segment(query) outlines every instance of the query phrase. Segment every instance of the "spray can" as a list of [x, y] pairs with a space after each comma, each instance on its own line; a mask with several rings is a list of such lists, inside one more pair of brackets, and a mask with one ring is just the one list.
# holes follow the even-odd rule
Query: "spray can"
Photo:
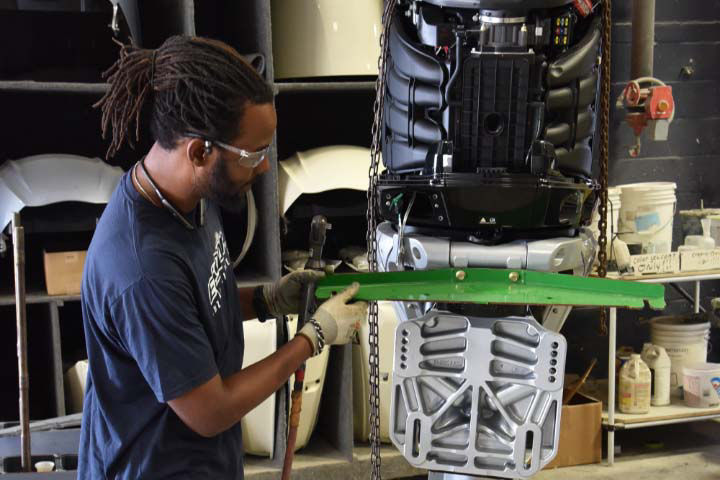
[[660, 346], [649, 344], [643, 347], [642, 360], [649, 366], [651, 373], [651, 404], [654, 406], [670, 405], [670, 385], [671, 361], [665, 349]]
[[620, 372], [619, 393], [619, 408], [622, 413], [634, 413], [641, 414], [649, 412], [651, 401], [651, 375], [649, 367], [642, 360], [640, 354], [632, 354], [630, 360], [624, 364]]

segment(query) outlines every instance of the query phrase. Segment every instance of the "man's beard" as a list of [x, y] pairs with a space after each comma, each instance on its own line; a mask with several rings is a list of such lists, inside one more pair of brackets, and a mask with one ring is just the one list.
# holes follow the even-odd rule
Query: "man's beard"
[[250, 183], [246, 184], [246, 188], [239, 187], [232, 183], [227, 171], [226, 161], [221, 156], [215, 164], [210, 174], [209, 182], [204, 197], [223, 208], [231, 212], [238, 213], [244, 211], [246, 204], [246, 192], [250, 187]]

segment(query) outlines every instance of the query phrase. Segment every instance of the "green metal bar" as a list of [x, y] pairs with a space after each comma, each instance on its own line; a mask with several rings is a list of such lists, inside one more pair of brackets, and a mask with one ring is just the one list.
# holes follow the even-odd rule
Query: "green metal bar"
[[426, 271], [413, 271], [330, 275], [318, 282], [316, 294], [318, 298], [323, 299], [355, 282], [361, 283], [356, 298], [360, 300], [429, 301], [455, 303], [597, 306], [643, 308], [646, 300], [652, 308], [661, 309], [665, 307], [664, 289], [662, 285], [640, 283], [617, 280], [521, 270], [468, 268], [464, 269], [445, 269]]

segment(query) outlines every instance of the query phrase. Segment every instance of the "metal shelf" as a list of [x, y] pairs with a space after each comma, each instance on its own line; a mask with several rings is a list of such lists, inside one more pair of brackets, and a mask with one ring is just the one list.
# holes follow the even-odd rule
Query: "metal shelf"
[[[652, 406], [647, 414], [628, 414], [617, 411], [615, 413], [614, 429], [617, 430], [642, 428], [656, 426], [706, 420], [716, 418], [720, 418], [720, 407], [706, 408], [695, 408], [686, 406], [681, 398], [671, 397], [671, 405], [663, 406]], [[608, 416], [607, 401], [603, 402], [603, 426], [608, 428], [609, 424]], [[607, 400], [607, 385], [603, 383], [603, 391]]]
[[672, 274], [658, 274], [639, 276], [607, 276], [610, 278], [628, 281], [633, 281], [643, 283], [671, 283], [694, 282], [709, 280], [720, 280], [720, 270], [706, 270], [708, 271], [688, 272], [679, 272]]
[[[27, 304], [57, 303], [60, 304], [67, 301], [80, 301], [80, 295], [48, 295], [47, 292], [28, 292], [26, 295], [26, 300]], [[8, 294], [0, 294], [0, 306], [15, 305], [15, 296], [13, 292]]]
[[[672, 399], [672, 405], [664, 407], [651, 407], [650, 413], [643, 415], [631, 415], [620, 413], [616, 408], [616, 381], [615, 362], [617, 337], [617, 308], [610, 308], [609, 317], [608, 350], [608, 378], [606, 400], [606, 411], [603, 416], [603, 424], [608, 430], [608, 463], [611, 467], [614, 463], [615, 430], [639, 428], [720, 418], [720, 408], [714, 409], [699, 409], [686, 407], [681, 399]], [[697, 272], [680, 272], [669, 274], [618, 277], [623, 280], [629, 280], [644, 283], [670, 283], [691, 282], [695, 283], [694, 308], [694, 313], [700, 313], [700, 286], [702, 281], [720, 279], [720, 270], [709, 270]]]
[[277, 82], [274, 84], [276, 92], [281, 93], [323, 92], [324, 91], [358, 91], [373, 90], [375, 87], [375, 81], [325, 81], [323, 82]]
[[81, 93], [100, 94], [105, 93], [108, 89], [108, 84], [104, 83], [90, 83], [68, 82], [43, 82], [26, 80], [9, 81], [0, 81], [0, 91], [5, 92], [25, 92], [48, 93]]
[[[54, 303], [62, 304], [63, 302], [80, 301], [81, 297], [79, 294], [65, 295], [50, 295], [46, 292], [35, 291], [26, 293], [26, 302], [29, 304]], [[240, 276], [237, 280], [236, 284], [238, 288], [246, 287], [250, 287], [273, 282], [273, 279], [267, 276]], [[0, 306], [7, 306], [15, 304], [15, 296], [13, 292], [0, 294]]]

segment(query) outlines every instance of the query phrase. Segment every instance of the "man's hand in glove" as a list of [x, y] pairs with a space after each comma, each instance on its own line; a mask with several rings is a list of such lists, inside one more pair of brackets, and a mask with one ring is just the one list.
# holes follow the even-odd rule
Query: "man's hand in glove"
[[[313, 316], [313, 320], [319, 326], [325, 345], [341, 345], [350, 342], [363, 323], [367, 320], [368, 308], [368, 303], [359, 301], [351, 304], [347, 304], [357, 293], [360, 287], [358, 283], [354, 283], [345, 290], [322, 303]], [[302, 327], [299, 333], [308, 338], [313, 345], [313, 354], [318, 354], [321, 347], [316, 328], [310, 321]]]
[[286, 275], [273, 284], [263, 286], [263, 296], [269, 313], [276, 318], [290, 314], [298, 314], [301, 307], [301, 293], [303, 285], [322, 278], [325, 274], [321, 272], [310, 270], [301, 270]]

